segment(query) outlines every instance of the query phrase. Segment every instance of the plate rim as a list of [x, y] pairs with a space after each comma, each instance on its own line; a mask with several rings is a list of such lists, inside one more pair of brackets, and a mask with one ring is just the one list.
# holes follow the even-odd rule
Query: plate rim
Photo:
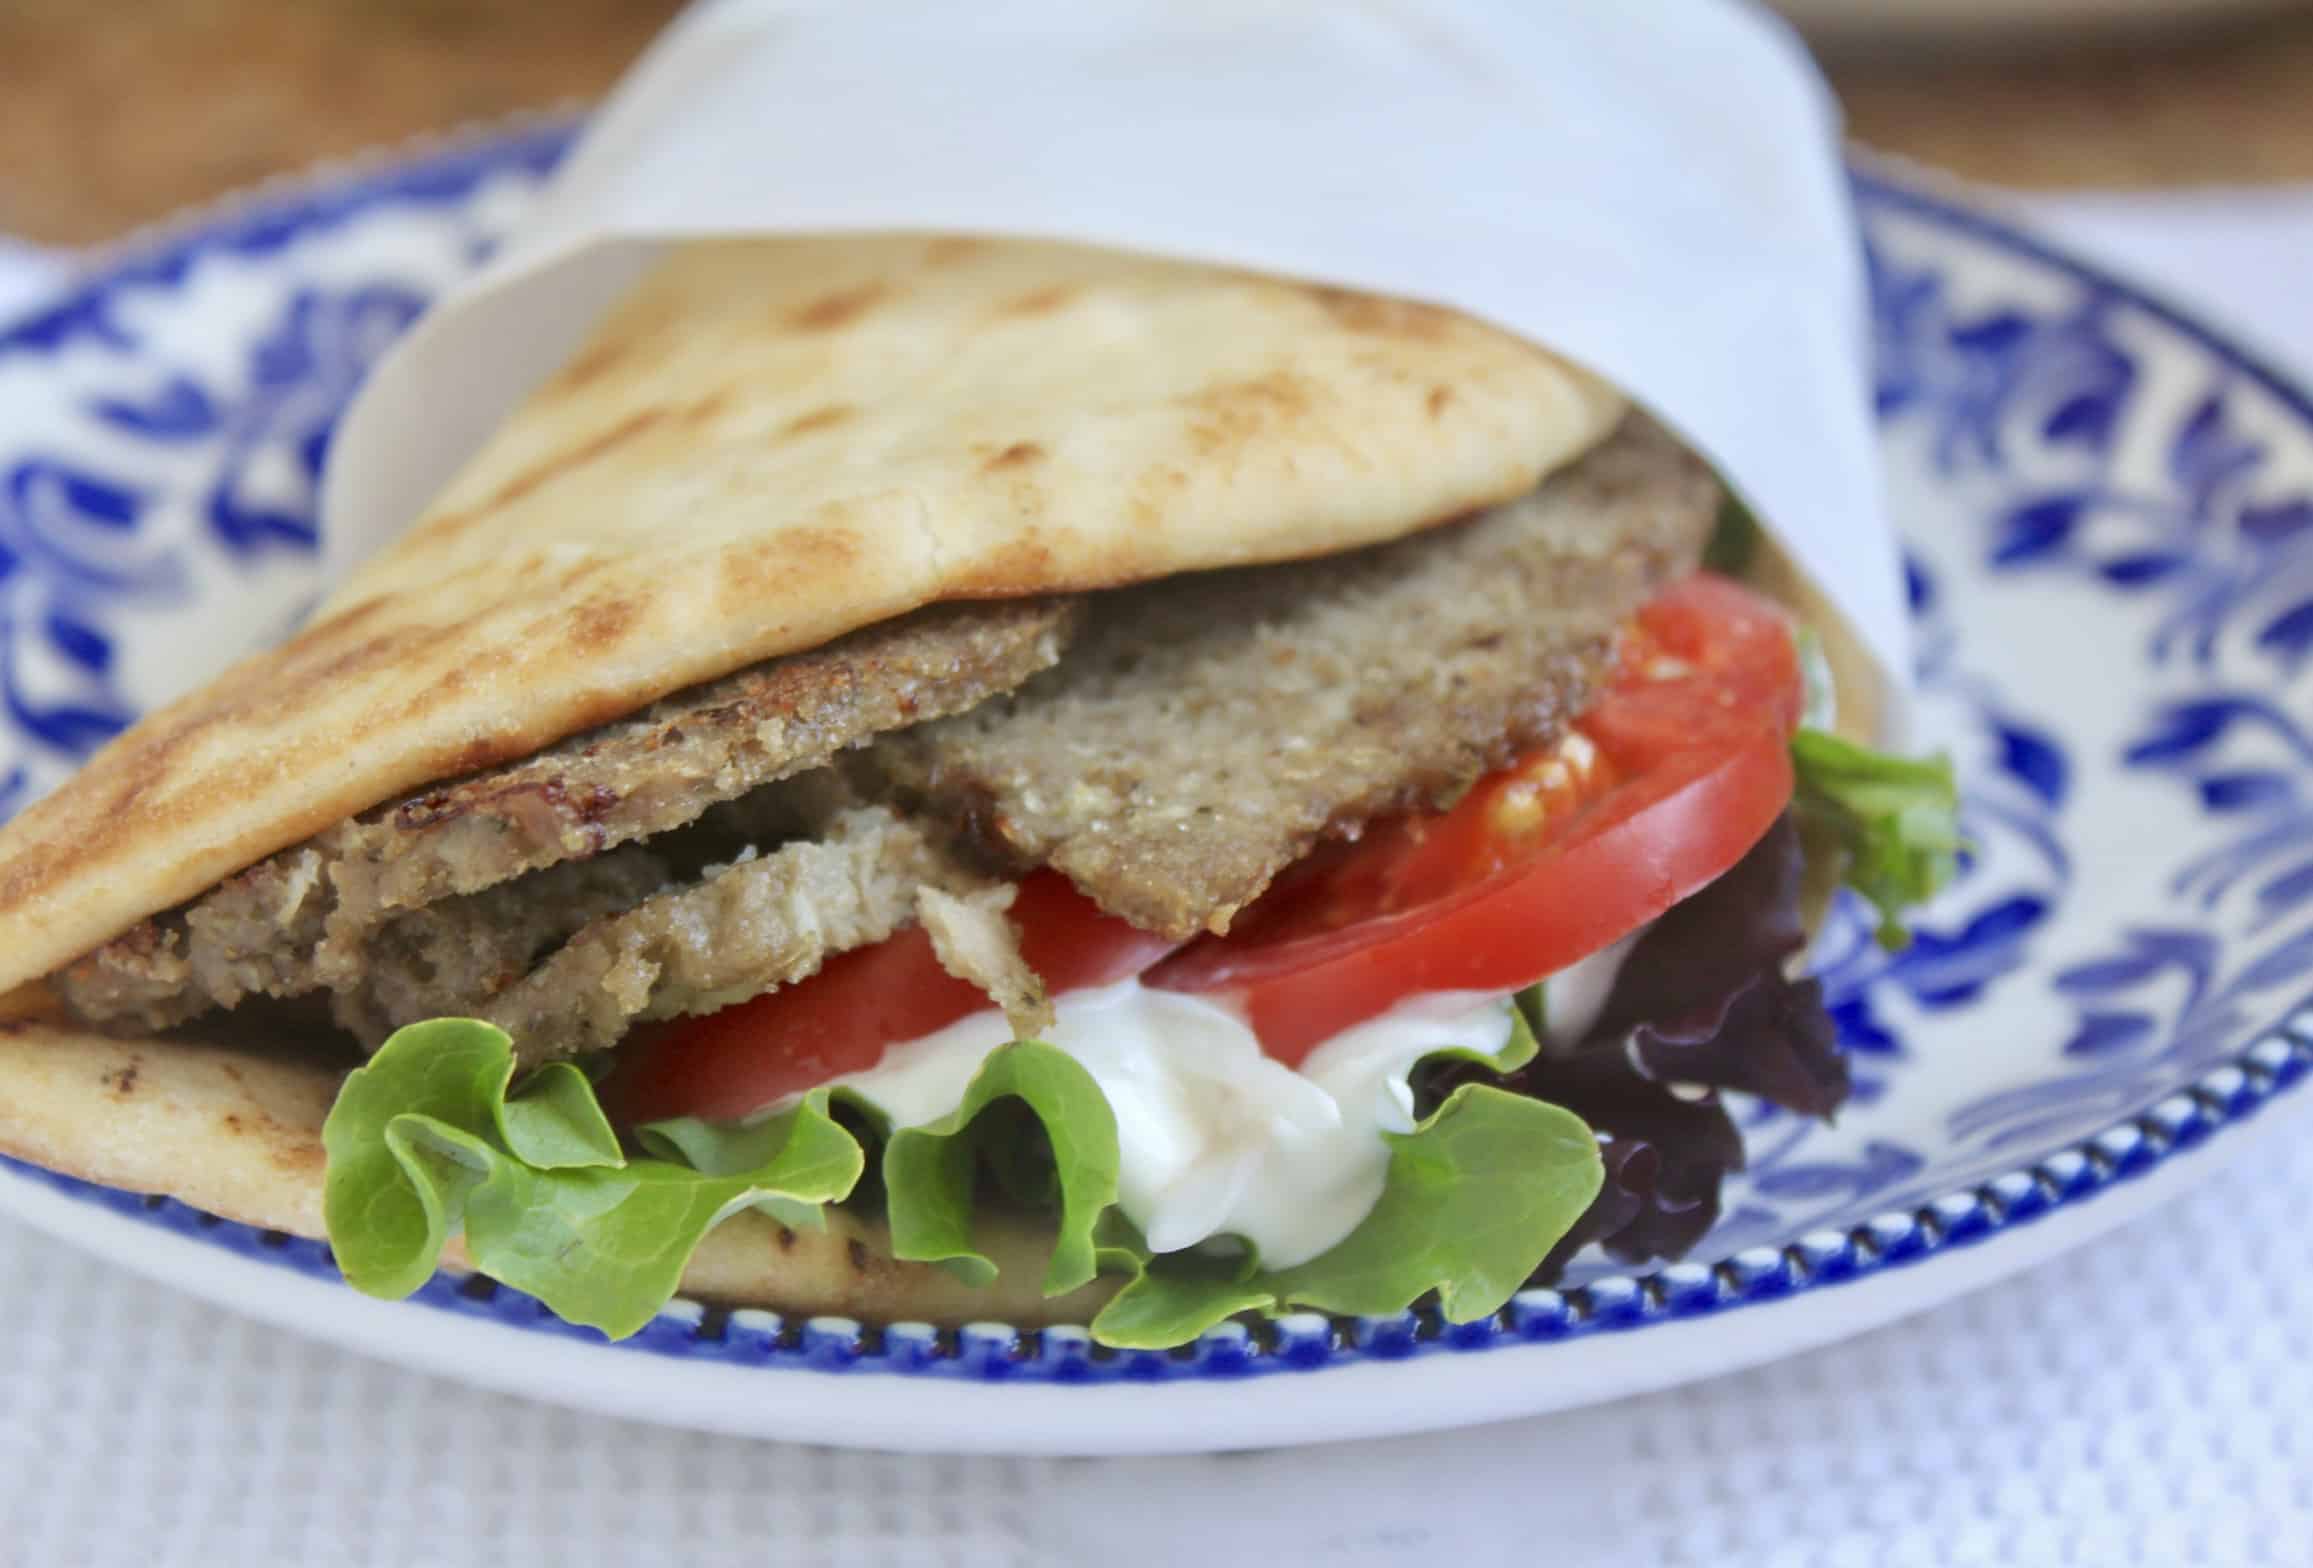
[[94, 1232], [71, 1233], [86, 1204], [17, 1170], [0, 1171], [0, 1209], [65, 1243], [227, 1309], [370, 1358], [471, 1386], [615, 1417], [733, 1436], [902, 1453], [1092, 1457], [1213, 1453], [1407, 1436], [1579, 1409], [1742, 1371], [1882, 1328], [2053, 1259], [2173, 1199], [2309, 1118], [2303, 1102], [2290, 1114], [2266, 1117], [2236, 1137], [2179, 1144], [2093, 1197], [2043, 1210], [2030, 1226], [2009, 1226], [1902, 1260], [1951, 1256], [1943, 1270], [1884, 1269], [1841, 1282], [1847, 1289], [1800, 1289], [1742, 1314], [1732, 1343], [1714, 1320], [1696, 1317], [1611, 1336], [1576, 1377], [1546, 1377], [1577, 1365], [1531, 1343], [1480, 1356], [1367, 1359], [1294, 1380], [1294, 1399], [1246, 1399], [1239, 1380], [1191, 1379], [1101, 1384], [1102, 1399], [1065, 1384], [948, 1378], [868, 1379], [813, 1368], [770, 1379], [729, 1377], [722, 1362], [622, 1357], [612, 1377], [567, 1378], [569, 1342], [478, 1319], [437, 1318], [432, 1332], [412, 1332], [407, 1304], [360, 1297], [336, 1282], [291, 1274], [292, 1290], [251, 1296], [209, 1243], [146, 1230], [123, 1215], [101, 1212]]
[[[340, 1283], [320, 1244], [261, 1233], [186, 1207], [0, 1160], [0, 1206], [46, 1232], [213, 1301], [305, 1334], [470, 1382], [647, 1419], [880, 1448], [987, 1451], [986, 1436], [926, 1431], [925, 1402], [953, 1403], [967, 1429], [995, 1399], [1024, 1422], [1005, 1451], [1068, 1453], [1212, 1450], [1211, 1430], [1092, 1436], [1109, 1423], [1041, 1414], [1055, 1400], [1088, 1418], [1104, 1406], [1073, 1385], [1130, 1388], [1136, 1422], [1158, 1389], [1222, 1391], [1253, 1374], [1324, 1370], [1326, 1387], [1353, 1385], [1389, 1415], [1366, 1426], [1308, 1418], [1336, 1398], [1229, 1402], [1226, 1447], [1320, 1440], [1477, 1422], [1640, 1392], [1839, 1338], [1949, 1298], [2099, 1234], [2222, 1163], [2174, 1157], [2209, 1145], [2300, 1085], [2313, 1069], [2313, 998], [2307, 998], [2218, 1064], [2107, 1127], [1989, 1178], [1850, 1227], [1704, 1262], [1660, 1264], [1561, 1290], [1527, 1290], [1492, 1321], [1448, 1328], [1414, 1314], [1277, 1330], [1267, 1365], [1249, 1364], [1247, 1335], [1219, 1332], [1188, 1352], [1089, 1357], [1073, 1330], [963, 1332], [897, 1355], [886, 1331], [835, 1318], [789, 1322], [767, 1313], [710, 1314], [682, 1303], [636, 1342], [610, 1347], [591, 1335], [528, 1332], [517, 1292], [443, 1287], [418, 1303], [371, 1302]], [[40, 301], [0, 323], [0, 356], [49, 347], [40, 336], [111, 290], [161, 281], [247, 230], [329, 225], [384, 201], [425, 172], [461, 166], [514, 167], [523, 151], [566, 147], [582, 118], [543, 112], [451, 130], [280, 176], [150, 224], [97, 253]], [[2171, 302], [2161, 290], [2046, 240], [1968, 186], [1873, 154], [1850, 154], [1858, 207], [1892, 206], [2117, 294], [2258, 385], [2313, 431], [2313, 393], [2238, 336]], [[1612, 1335], [1653, 1328], [1646, 1359], [1625, 1356], [1643, 1375], [1564, 1377], [1538, 1393], [1527, 1378], [1464, 1377], [1472, 1399], [1438, 1399], [1439, 1374], [1417, 1380], [1436, 1409], [1424, 1417], [1363, 1390], [1412, 1385], [1414, 1365], [1524, 1371], [1540, 1344]], [[550, 1373], [575, 1347], [628, 1351], [611, 1383], [702, 1373], [746, 1394], [749, 1420], [693, 1397], [682, 1411], [652, 1409]], [[806, 1393], [820, 1380], [732, 1378], [731, 1365], [853, 1375], [853, 1402], [868, 1382], [898, 1397], [896, 1418], [843, 1420], [833, 1433]], [[1782, 1313], [1743, 1312], [1755, 1354], [1711, 1354], [1706, 1371], [1683, 1369], [1668, 1341], [1734, 1309], [1774, 1304]], [[1931, 1290], [1903, 1289], [1911, 1263], [1964, 1250], [1978, 1261], [1944, 1268]], [[445, 1346], [481, 1329], [467, 1356], [427, 1346], [432, 1329], [464, 1317]], [[1828, 1335], [1788, 1325], [1833, 1314], [1841, 1325]], [[809, 1423], [760, 1419], [778, 1405]], [[257, 1274], [239, 1266], [257, 1260], [292, 1266]], [[95, 1212], [97, 1241], [75, 1235]], [[734, 1325], [760, 1342], [732, 1347]], [[1444, 1351], [1500, 1350], [1478, 1361]], [[798, 1398], [760, 1398], [791, 1383]], [[1250, 1421], [1254, 1404], [1284, 1407]], [[710, 1323], [721, 1345], [703, 1354]], [[2229, 1136], [2227, 1152], [2256, 1140]]]

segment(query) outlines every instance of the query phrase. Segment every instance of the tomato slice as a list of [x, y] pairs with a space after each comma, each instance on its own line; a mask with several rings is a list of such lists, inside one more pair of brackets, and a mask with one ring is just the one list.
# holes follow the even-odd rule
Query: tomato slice
[[[1025, 878], [1009, 914], [1021, 928], [1023, 956], [1055, 995], [1143, 974], [1150, 985], [1223, 997], [1241, 1008], [1271, 1056], [1296, 1066], [1316, 1044], [1418, 992], [1517, 989], [1609, 945], [1731, 867], [1773, 825], [1793, 790], [1787, 744], [1804, 700], [1794, 641], [1780, 609], [1730, 581], [1699, 573], [1651, 600], [1624, 637], [1609, 686], [1568, 739], [1485, 778], [1448, 812], [1395, 818], [1304, 860], [1240, 917], [1231, 933], [1180, 948], [1103, 912], [1055, 871]], [[924, 1036], [988, 1005], [980, 991], [941, 969], [928, 936], [917, 928], [832, 959], [810, 980], [629, 1043], [603, 1094], [629, 1124], [684, 1114], [726, 1121], [879, 1061], [888, 1046]]]
[[1246, 911], [1227, 936], [1202, 938], [1147, 972], [1149, 985], [1224, 997], [1241, 1009], [1270, 1055], [1296, 1066], [1316, 1044], [1418, 992], [1518, 989], [1609, 945], [1730, 868], [1774, 824], [1793, 792], [1787, 744], [1804, 700], [1792, 629], [1776, 606], [1725, 579], [1697, 573], [1650, 601], [1625, 637], [1608, 688], [1567, 739], [1483, 780], [1449, 811], [1377, 824], [1358, 842], [1313, 856]]
[[[912, 927], [880, 943], [835, 956], [803, 982], [707, 1015], [675, 1022], [626, 1044], [602, 1097], [628, 1125], [677, 1116], [739, 1120], [788, 1095], [876, 1065], [888, 1046], [925, 1036], [989, 1005], [982, 991], [942, 969], [927, 933]], [[1024, 879], [1007, 914], [1021, 928], [1022, 956], [1054, 993], [1106, 985], [1140, 973], [1178, 945], [1104, 913], [1057, 872], [1039, 871]]]

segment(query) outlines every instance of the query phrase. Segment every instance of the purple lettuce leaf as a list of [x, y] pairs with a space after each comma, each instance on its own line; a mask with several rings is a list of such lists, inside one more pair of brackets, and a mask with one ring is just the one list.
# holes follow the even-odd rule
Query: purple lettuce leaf
[[1628, 1051], [1636, 1070], [1654, 1081], [1745, 1091], [1805, 1115], [1828, 1117], [1848, 1096], [1848, 1073], [1817, 983], [1786, 978], [1783, 967], [1806, 941], [1799, 899], [1805, 867], [1798, 832], [1786, 815], [1733, 869], [1663, 915], [1634, 946], [1598, 1019], [1575, 1054]]
[[[1543, 1055], [1501, 1081], [1502, 1087], [1571, 1109], [1600, 1136], [1606, 1182], [1584, 1216], [1553, 1251], [1537, 1277], [1552, 1279], [1575, 1253], [1593, 1241], [1625, 1263], [1680, 1256], [1696, 1245], [1718, 1219], [1723, 1178], [1744, 1167], [1744, 1144], [1718, 1090], [1742, 1090], [1808, 1116], [1828, 1117], [1849, 1094], [1848, 1073], [1817, 983], [1788, 978], [1784, 967], [1805, 942], [1800, 896], [1804, 867], [1799, 835], [1787, 815], [1729, 872], [1667, 913], [1634, 945], [1596, 1022], [1576, 1048]], [[1442, 1098], [1457, 1082], [1482, 1080], [1482, 1068], [1444, 1066], [1422, 1084], [1424, 1096]]]

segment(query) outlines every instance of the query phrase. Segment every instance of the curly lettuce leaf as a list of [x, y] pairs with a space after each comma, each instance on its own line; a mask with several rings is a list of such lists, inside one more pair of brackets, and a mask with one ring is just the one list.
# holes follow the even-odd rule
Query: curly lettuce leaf
[[[1816, 981], [1790, 978], [1786, 963], [1807, 941], [1800, 908], [1807, 869], [1800, 835], [1788, 817], [1777, 822], [1735, 867], [1665, 913], [1635, 943], [1586, 1036], [1571, 1054], [1601, 1056], [1612, 1068], [1659, 1081], [1743, 1090], [1808, 1116], [1827, 1117], [1848, 1097], [1850, 1079]], [[1520, 1081], [1521, 1090], [1577, 1110], [1606, 1132], [1586, 1108], [1551, 1080], [1548, 1064]]]
[[[940, 1263], [970, 1283], [983, 1285], [994, 1279], [997, 1266], [971, 1243], [975, 1202], [982, 1171], [996, 1163], [1014, 1189], [1028, 1182], [1047, 1189], [1057, 1205], [1056, 1234], [1042, 1289], [1049, 1295], [1061, 1295], [1092, 1280], [1099, 1266], [1095, 1229], [1102, 1214], [1116, 1202], [1121, 1161], [1115, 1117], [1098, 1084], [1084, 1067], [1055, 1046], [1029, 1041], [1007, 1045], [989, 1054], [968, 1086], [958, 1110], [936, 1122], [895, 1131], [887, 1143], [882, 1166], [893, 1252], [899, 1260]], [[1025, 1141], [1018, 1115], [990, 1114], [997, 1106], [1016, 1100], [1040, 1125], [1050, 1153], [1049, 1173], [1023, 1171], [1017, 1154]]]
[[1582, 1215], [1604, 1179], [1600, 1157], [1591, 1129], [1570, 1111], [1488, 1086], [1464, 1085], [1411, 1134], [1385, 1135], [1392, 1148], [1387, 1184], [1374, 1209], [1344, 1241], [1317, 1258], [1272, 1275], [1281, 1301], [1335, 1312], [1374, 1315], [1400, 1311], [1433, 1288], [1448, 1321], [1466, 1322], [1496, 1310], [1528, 1279], [1554, 1242]]
[[325, 1124], [325, 1218], [340, 1268], [355, 1288], [390, 1299], [409, 1295], [432, 1274], [451, 1235], [463, 1233], [467, 1252], [481, 1273], [539, 1297], [558, 1316], [620, 1338], [638, 1331], [674, 1293], [684, 1267], [707, 1231], [743, 1207], [772, 1206], [784, 1220], [851, 1192], [865, 1160], [857, 1140], [831, 1118], [823, 1091], [756, 1126], [701, 1132], [695, 1125], [665, 1124], [646, 1130], [646, 1145], [673, 1158], [628, 1158], [621, 1149], [583, 1073], [563, 1063], [541, 1068], [515, 1090], [512, 1042], [502, 1030], [473, 1019], [439, 1019], [403, 1028], [347, 1080]]
[[1411, 1133], [1385, 1135], [1392, 1151], [1385, 1187], [1375, 1207], [1349, 1236], [1314, 1260], [1264, 1272], [1250, 1254], [1234, 1260], [1196, 1252], [1151, 1258], [1138, 1238], [1111, 1232], [1105, 1257], [1133, 1276], [1090, 1326], [1095, 1338], [1120, 1348], [1170, 1348], [1240, 1311], [1308, 1309], [1375, 1316], [1401, 1311], [1433, 1290], [1448, 1321], [1467, 1322], [1497, 1310], [1529, 1278], [1558, 1241], [1587, 1212], [1605, 1177], [1597, 1142], [1581, 1119], [1561, 1108], [1480, 1084], [1463, 1084]]
[[494, 1278], [537, 1296], [564, 1319], [620, 1337], [637, 1332], [674, 1295], [688, 1261], [707, 1232], [743, 1208], [766, 1205], [789, 1217], [799, 1205], [831, 1201], [847, 1193], [863, 1166], [860, 1147], [816, 1105], [807, 1101], [768, 1122], [777, 1152], [759, 1169], [719, 1179], [655, 1158], [630, 1161], [623, 1167], [547, 1173], [511, 1160], [501, 1161], [466, 1204], [466, 1244], [478, 1267]]
[[[1818, 983], [1786, 972], [1807, 937], [1801, 907], [1807, 872], [1799, 832], [1786, 816], [1732, 869], [1658, 918], [1632, 946], [1602, 1006], [1580, 1039], [1563, 1042], [1511, 1074], [1503, 1086], [1574, 1113], [1599, 1135], [1606, 1179], [1589, 1210], [1543, 1263], [1538, 1275], [1552, 1279], [1582, 1246], [1595, 1243], [1624, 1261], [1684, 1255], [1717, 1221], [1723, 1178], [1744, 1165], [1744, 1139], [1718, 1090], [1738, 1088], [1809, 1116], [1830, 1117], [1849, 1096], [1849, 1073]], [[1438, 1061], [1416, 1076], [1417, 1107], [1441, 1104], [1459, 1083], [1494, 1081], [1457, 1063]]]
[[[670, 1119], [636, 1128], [636, 1137], [646, 1151], [663, 1162], [715, 1178], [736, 1179], [766, 1169], [779, 1159], [796, 1127], [783, 1116], [752, 1123], [713, 1123], [694, 1118]], [[791, 1229], [825, 1230], [824, 1202], [765, 1192], [754, 1205]], [[821, 1090], [794, 1109], [826, 1113], [837, 1134], [857, 1142], [850, 1130], [832, 1122], [832, 1107]], [[842, 1157], [837, 1139], [814, 1121], [807, 1123], [811, 1139], [830, 1157]]]
[[1258, 1254], [1247, 1245], [1228, 1250], [1211, 1244], [1162, 1255], [1153, 1253], [1138, 1230], [1119, 1210], [1111, 1210], [1102, 1220], [1098, 1234], [1098, 1258], [1103, 1272], [1125, 1276], [1127, 1281], [1087, 1326], [1096, 1341], [1120, 1349], [1167, 1349], [1190, 1342], [1209, 1329], [1243, 1311], [1278, 1310], [1275, 1289], [1260, 1275]]
[[[592, 1098], [576, 1069], [553, 1075], [537, 1105], [507, 1116], [506, 1092], [514, 1067], [509, 1042], [501, 1033], [465, 1020], [443, 1019], [404, 1028], [368, 1065], [349, 1075], [325, 1123], [325, 1218], [346, 1277], [368, 1293], [397, 1297], [413, 1292], [430, 1276], [443, 1247], [462, 1225], [465, 1199], [486, 1173], [468, 1154], [467, 1144], [495, 1140], [511, 1151], [517, 1141], [551, 1165], [617, 1164], [621, 1160], [614, 1136], [598, 1141], [574, 1105], [567, 1078], [576, 1075], [584, 1098]], [[413, 1136], [421, 1125], [434, 1136]]]
[[[1548, 1027], [1548, 1004], [1545, 984], [1538, 982], [1515, 993], [1511, 1001], [1517, 1035], [1538, 1050], [1540, 1040], [1546, 1036]], [[1510, 1070], [1524, 1062], [1518, 1062], [1503, 1070]]]
[[1521, 1093], [1543, 1096], [1584, 1121], [1600, 1139], [1605, 1178], [1595, 1201], [1541, 1267], [1541, 1277], [1551, 1278], [1585, 1245], [1595, 1242], [1625, 1261], [1681, 1256], [1716, 1223], [1724, 1177], [1745, 1165], [1744, 1141], [1722, 1095], [1689, 1081], [1677, 1088], [1641, 1074], [1623, 1050], [1586, 1048], [1540, 1063], [1516, 1085]]
[[1793, 807], [1810, 839], [1828, 844], [1843, 862], [1843, 879], [1879, 911], [1878, 939], [1884, 947], [1899, 948], [1908, 940], [1901, 916], [1905, 910], [1928, 899], [1954, 876], [1961, 844], [1956, 783], [1948, 758], [1905, 759], [1862, 747], [1823, 730], [1801, 728], [1790, 743], [1797, 779]]
[[1425, 1072], [1455, 1067], [1498, 1076], [1512, 1074], [1532, 1063], [1540, 1053], [1545, 1014], [1544, 985], [1539, 983], [1509, 997], [1506, 1002], [1511, 1028], [1502, 1046], [1491, 1052], [1457, 1046], [1431, 1050], [1416, 1063], [1411, 1075], [1417, 1078]]
[[[1118, 1347], [1172, 1347], [1239, 1311], [1302, 1308], [1393, 1313], [1434, 1290], [1456, 1322], [1496, 1309], [1585, 1211], [1603, 1178], [1596, 1141], [1572, 1112], [1479, 1085], [1460, 1089], [1410, 1133], [1394, 1136], [1383, 1196], [1353, 1234], [1316, 1260], [1264, 1273], [1252, 1251], [1228, 1244], [1156, 1258], [1116, 1205], [1121, 1162], [1114, 1115], [1091, 1073], [1055, 1046], [1019, 1041], [989, 1054], [949, 1117], [896, 1131], [869, 1101], [821, 1089], [764, 1122], [730, 1125], [680, 1118], [635, 1129], [642, 1156], [623, 1152], [583, 1072], [561, 1063], [516, 1082], [512, 1042], [492, 1025], [450, 1018], [405, 1028], [348, 1080], [323, 1134], [330, 1158], [324, 1206], [345, 1275], [370, 1294], [405, 1296], [429, 1278], [451, 1236], [459, 1235], [480, 1272], [537, 1296], [560, 1316], [619, 1337], [636, 1332], [676, 1290], [684, 1267], [707, 1230], [741, 1208], [762, 1207], [790, 1226], [822, 1226], [821, 1206], [855, 1192], [866, 1169], [862, 1138], [881, 1143], [880, 1177], [895, 1258], [942, 1264], [977, 1284], [992, 1280], [996, 1265], [972, 1245], [975, 1204], [988, 1186], [1054, 1214], [1055, 1240], [1042, 1288], [1063, 1295], [1107, 1270], [1133, 1278], [1093, 1325], [1095, 1336]], [[1539, 1052], [1525, 1009], [1512, 1003], [1510, 1034], [1497, 1052], [1443, 1051], [1432, 1059], [1465, 1072], [1516, 1073]]]

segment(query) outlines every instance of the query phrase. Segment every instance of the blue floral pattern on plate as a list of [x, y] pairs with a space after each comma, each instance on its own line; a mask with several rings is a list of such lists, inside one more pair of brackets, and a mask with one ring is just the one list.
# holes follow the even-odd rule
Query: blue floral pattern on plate
[[[1595, 1264], [1475, 1325], [1447, 1326], [1426, 1312], [1387, 1320], [1229, 1326], [1176, 1354], [1110, 1354], [1077, 1332], [794, 1321], [679, 1303], [627, 1348], [729, 1362], [1067, 1382], [1235, 1376], [1632, 1328], [1858, 1278], [1991, 1235], [2147, 1169], [2301, 1081], [2313, 1048], [2313, 405], [2288, 382], [2168, 308], [1958, 203], [1866, 169], [1856, 177], [1871, 273], [1879, 416], [1908, 557], [1923, 733], [1960, 760], [1971, 849], [1964, 877], [1922, 920], [1910, 949], [1882, 953], [1860, 908], [1838, 909], [1817, 960], [1855, 1070], [1856, 1103], [1830, 1128], [1746, 1107], [1752, 1161], [1697, 1260], [1634, 1274]], [[547, 124], [451, 147], [244, 205], [144, 243], [0, 335], [0, 818], [56, 782], [138, 713], [295, 619], [317, 589], [316, 484], [335, 422], [368, 367], [431, 298], [485, 255], [568, 145], [570, 126]], [[83, 1200], [310, 1274], [334, 1275], [326, 1248], [146, 1197], [36, 1173]], [[424, 1306], [589, 1340], [516, 1291], [441, 1276], [418, 1295]]]

